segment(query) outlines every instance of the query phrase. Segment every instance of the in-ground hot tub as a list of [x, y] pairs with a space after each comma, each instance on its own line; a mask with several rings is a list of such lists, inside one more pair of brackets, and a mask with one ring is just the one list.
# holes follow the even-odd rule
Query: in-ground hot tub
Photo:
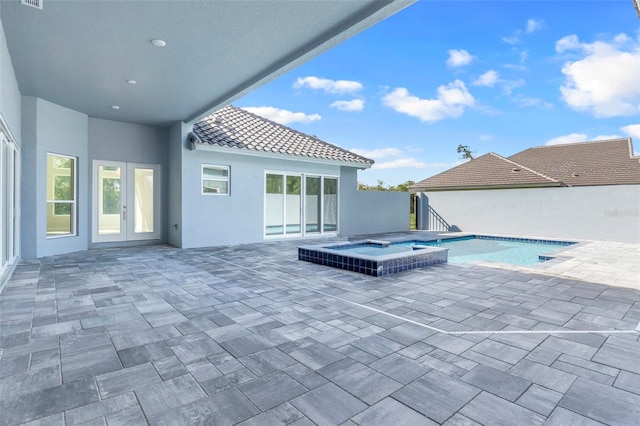
[[447, 262], [448, 254], [448, 248], [420, 245], [420, 241], [400, 241], [394, 242], [375, 240], [365, 240], [361, 241], [326, 245], [304, 246], [298, 247], [298, 259], [310, 262], [361, 273], [373, 276], [383, 276], [408, 270]]

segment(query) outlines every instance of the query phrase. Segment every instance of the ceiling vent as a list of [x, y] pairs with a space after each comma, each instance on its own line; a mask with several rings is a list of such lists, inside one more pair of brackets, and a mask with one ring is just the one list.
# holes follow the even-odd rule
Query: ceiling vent
[[21, 3], [24, 5], [42, 10], [43, 8], [43, 1], [45, 0], [21, 0]]

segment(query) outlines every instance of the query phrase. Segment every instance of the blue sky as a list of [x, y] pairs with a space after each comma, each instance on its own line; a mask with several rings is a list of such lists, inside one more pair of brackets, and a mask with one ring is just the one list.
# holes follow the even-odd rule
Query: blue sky
[[490, 152], [508, 156], [529, 147], [557, 143], [581, 142], [618, 137], [633, 137], [636, 153], [640, 152], [640, 21], [630, 0], [610, 1], [420, 1], [233, 103], [326, 141], [360, 153], [377, 161], [373, 168], [359, 173], [359, 182], [376, 185], [378, 179], [392, 186], [409, 180], [418, 181], [461, 163], [455, 148], [460, 144], [470, 146], [475, 156]]

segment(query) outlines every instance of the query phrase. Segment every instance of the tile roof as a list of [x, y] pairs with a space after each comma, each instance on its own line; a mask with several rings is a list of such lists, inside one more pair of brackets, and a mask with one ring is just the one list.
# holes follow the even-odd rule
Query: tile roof
[[464, 189], [468, 188], [481, 189], [496, 187], [551, 186], [558, 186], [562, 184], [556, 180], [532, 170], [524, 166], [494, 153], [489, 153], [464, 163], [412, 185], [414, 190], [433, 189]]
[[640, 184], [640, 157], [633, 157], [633, 148], [631, 138], [611, 140], [537, 147], [528, 149], [509, 157], [512, 161], [516, 161], [547, 175], [552, 176], [570, 186], [618, 185], [631, 184]]
[[374, 161], [318, 139], [269, 120], [232, 105], [228, 105], [194, 125], [193, 131], [203, 144], [287, 155], [298, 157], [337, 161], [351, 163], [358, 167], [369, 167]]
[[633, 148], [631, 138], [592, 142], [535, 147], [525, 150], [507, 158], [491, 153], [487, 154], [414, 184], [411, 189], [416, 191], [425, 190], [476, 189], [551, 186], [583, 186], [640, 184], [640, 157], [633, 157]]

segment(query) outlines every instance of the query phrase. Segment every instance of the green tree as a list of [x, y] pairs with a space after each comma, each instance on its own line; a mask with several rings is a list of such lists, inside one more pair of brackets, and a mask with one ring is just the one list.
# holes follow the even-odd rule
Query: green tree
[[460, 144], [457, 148], [457, 153], [462, 155], [458, 158], [466, 160], [470, 160], [474, 159], [473, 154], [469, 146]]

